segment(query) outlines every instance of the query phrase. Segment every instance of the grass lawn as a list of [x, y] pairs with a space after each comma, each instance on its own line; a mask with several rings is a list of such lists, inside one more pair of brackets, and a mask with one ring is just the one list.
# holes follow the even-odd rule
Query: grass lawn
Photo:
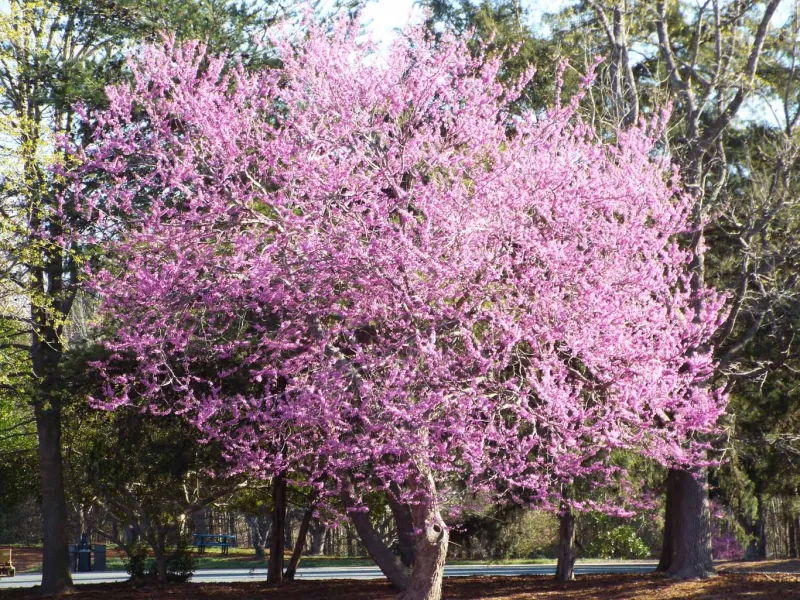
[[[252, 548], [230, 548], [228, 555], [222, 555], [218, 549], [207, 549], [204, 555], [196, 554], [198, 569], [255, 569], [267, 567], [266, 560], [256, 560]], [[300, 567], [352, 567], [373, 566], [374, 562], [368, 557], [358, 557], [354, 558], [342, 557], [312, 556], [302, 558]], [[26, 548], [13, 548], [13, 561], [19, 573], [32, 573], [41, 571], [41, 548], [30, 547]], [[482, 561], [456, 560], [448, 561], [448, 564], [455, 565], [475, 564], [479, 565], [500, 564], [546, 564], [556, 562], [549, 559], [502, 559], [504, 560]], [[107, 552], [107, 571], [124, 570], [124, 556], [121, 550], [109, 546]]]
[[[211, 553], [207, 551], [204, 555], [196, 555], [197, 563], [197, 569], [262, 569], [267, 567], [266, 560], [254, 560], [252, 549], [245, 554], [239, 555], [231, 554], [224, 556], [217, 553]], [[301, 567], [348, 567], [371, 566], [375, 563], [368, 558], [307, 557], [303, 557], [300, 564]], [[124, 562], [122, 558], [107, 559], [107, 570], [124, 570]]]

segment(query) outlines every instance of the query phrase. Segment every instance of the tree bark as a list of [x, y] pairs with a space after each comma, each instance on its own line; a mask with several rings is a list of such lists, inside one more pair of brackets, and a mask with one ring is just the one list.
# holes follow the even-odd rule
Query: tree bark
[[327, 531], [327, 527], [325, 524], [315, 520], [315, 521], [311, 528], [311, 541], [309, 554], [314, 555], [318, 555], [323, 554]]
[[[794, 516], [794, 524], [795, 542], [795, 546], [798, 550], [798, 554], [800, 554], [800, 512]], [[800, 558], [800, 557], [796, 556], [793, 558]]]
[[449, 539], [449, 530], [441, 515], [434, 479], [429, 470], [419, 474], [420, 481], [411, 483], [416, 492], [411, 511], [416, 540], [415, 549], [415, 560], [409, 587], [398, 596], [398, 600], [440, 600], [442, 595], [442, 584]]
[[39, 465], [42, 489], [43, 557], [41, 593], [48, 595], [56, 595], [74, 591], [69, 568], [67, 514], [61, 447], [61, 406], [57, 394], [51, 392], [54, 382], [54, 374], [57, 367], [58, 355], [44, 343], [35, 340], [31, 348], [34, 375], [38, 378], [34, 408], [37, 431]]
[[251, 539], [255, 554], [255, 560], [263, 560], [266, 556], [264, 546], [264, 541], [267, 536], [262, 535], [262, 530], [259, 521], [259, 517], [254, 517], [250, 515], [245, 516], [245, 520], [250, 530]]
[[206, 534], [207, 532], [206, 522], [205, 515], [205, 509], [202, 509], [195, 512], [193, 516], [194, 528], [194, 533], [199, 534]]
[[[356, 537], [349, 525], [346, 529], [346, 537], [345, 541], [346, 545], [346, 555], [348, 558], [356, 556], [355, 546], [356, 544]], [[375, 535], [380, 539], [382, 539], [379, 532], [378, 533], [376, 529]]]
[[156, 566], [157, 578], [160, 583], [166, 583], [168, 578], [167, 573], [167, 562], [164, 548], [159, 547], [158, 543], [153, 546], [154, 557]]
[[288, 566], [284, 575], [284, 579], [292, 581], [294, 580], [297, 568], [301, 559], [302, 553], [310, 526], [314, 510], [314, 506], [309, 506], [303, 516], [294, 549]]
[[390, 508], [393, 514], [397, 530], [400, 557], [403, 564], [409, 567], [413, 567], [415, 559], [415, 541], [413, 520], [410, 506], [408, 504], [399, 502], [393, 494], [389, 494], [388, 499]]
[[284, 525], [285, 530], [284, 537], [284, 549], [288, 550], [292, 550], [294, 545], [292, 540], [293, 534], [293, 511], [287, 509]]
[[273, 502], [272, 523], [270, 541], [270, 551], [267, 582], [272, 583], [280, 583], [283, 577], [285, 520], [286, 514], [286, 489], [287, 485], [285, 475], [281, 474], [273, 478]]
[[564, 512], [560, 515], [559, 522], [559, 542], [555, 580], [561, 582], [573, 581], [575, 579], [574, 568], [576, 557], [574, 544], [575, 538], [575, 518], [570, 507], [564, 506]]
[[341, 489], [340, 496], [354, 526], [364, 546], [373, 560], [394, 587], [405, 591], [411, 583], [411, 571], [385, 544], [370, 522], [367, 512], [361, 510], [356, 499], [356, 495], [352, 481], [348, 473], [341, 476]]
[[757, 493], [757, 511], [756, 534], [756, 560], [767, 560], [767, 539], [766, 506], [766, 499], [764, 493]]
[[677, 534], [675, 520], [675, 512], [674, 508], [678, 492], [675, 487], [676, 477], [671, 477], [668, 472], [665, 482], [665, 511], [662, 546], [659, 563], [656, 570], [660, 572], [666, 572], [669, 568], [672, 560], [673, 552], [672, 544], [674, 539]]
[[671, 577], [677, 579], [690, 579], [707, 578], [715, 575], [711, 550], [710, 517], [706, 484], [707, 480], [705, 470], [694, 474], [684, 470], [670, 469], [667, 478], [667, 502], [664, 535], [664, 547], [658, 568], [664, 571]]

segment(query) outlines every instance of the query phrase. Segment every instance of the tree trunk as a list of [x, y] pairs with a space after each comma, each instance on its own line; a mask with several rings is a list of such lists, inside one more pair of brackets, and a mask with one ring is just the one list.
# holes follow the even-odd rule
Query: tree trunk
[[409, 567], [413, 567], [415, 558], [415, 544], [414, 527], [412, 518], [411, 509], [408, 504], [399, 502], [392, 494], [388, 494], [389, 504], [391, 510], [393, 514], [397, 530], [400, 557], [403, 564]]
[[[346, 529], [346, 555], [348, 558], [356, 556], [355, 547], [355, 536], [351, 528], [348, 526]], [[376, 536], [380, 539], [382, 539], [380, 535], [376, 529]]]
[[264, 548], [264, 542], [265, 536], [263, 536], [258, 517], [254, 517], [250, 515], [245, 516], [245, 520], [249, 528], [253, 547], [255, 552], [255, 560], [263, 560], [266, 556]]
[[756, 534], [756, 560], [767, 560], [767, 534], [766, 511], [766, 499], [764, 493], [757, 493], [757, 511]]
[[429, 470], [419, 474], [420, 482], [412, 484], [418, 492], [411, 507], [411, 511], [414, 529], [416, 533], [415, 560], [409, 587], [398, 596], [398, 600], [440, 600], [442, 595], [442, 584], [449, 539], [449, 530], [441, 516], [434, 479]]
[[671, 564], [673, 553], [673, 541], [676, 535], [675, 512], [674, 508], [678, 492], [676, 488], [676, 477], [672, 477], [668, 472], [665, 482], [665, 512], [661, 554], [656, 570], [662, 572], [667, 572]]
[[284, 542], [286, 507], [286, 489], [287, 485], [285, 475], [281, 474], [273, 478], [273, 504], [272, 523], [270, 541], [270, 554], [268, 568], [268, 576], [267, 581], [270, 583], [278, 583], [282, 581], [284, 560]]
[[393, 586], [402, 590], [407, 589], [411, 582], [411, 571], [385, 544], [370, 522], [367, 512], [358, 506], [354, 487], [349, 474], [342, 474], [341, 479], [341, 499], [360, 538], [367, 551], [373, 560]]
[[558, 556], [556, 572], [555, 577], [556, 581], [563, 582], [571, 581], [575, 580], [574, 569], [576, 558], [574, 543], [575, 539], [575, 518], [570, 507], [565, 506], [564, 511], [560, 516]]
[[207, 532], [205, 513], [205, 509], [202, 509], [195, 512], [193, 516], [194, 528], [194, 533], [199, 534], [206, 534]]
[[311, 528], [311, 541], [309, 554], [314, 555], [318, 555], [323, 554], [324, 550], [326, 536], [328, 527], [325, 524], [315, 520]]
[[[798, 554], [800, 554], [800, 512], [794, 516], [796, 540], [795, 544], [798, 550]], [[795, 558], [800, 558], [800, 556], [795, 556]]]
[[37, 430], [39, 463], [42, 491], [43, 555], [41, 592], [47, 595], [55, 595], [71, 592], [73, 588], [69, 567], [67, 519], [67, 506], [64, 487], [61, 447], [61, 408], [58, 400], [48, 394], [38, 400], [35, 407], [35, 415]]
[[157, 574], [157, 578], [160, 583], [167, 583], [167, 564], [165, 552], [163, 548], [160, 548], [158, 544], [153, 546], [154, 556]]
[[303, 516], [291, 559], [284, 575], [285, 580], [294, 580], [295, 574], [300, 561], [313, 514], [314, 510], [314, 506], [309, 506]]
[[687, 470], [670, 469], [667, 478], [666, 513], [662, 556], [658, 568], [665, 571], [671, 577], [677, 579], [709, 578], [715, 574], [711, 550], [710, 516], [706, 486], [706, 473], [702, 470], [697, 478]]
[[284, 526], [285, 527], [284, 540], [284, 549], [289, 550], [293, 550], [293, 511], [287, 510]]

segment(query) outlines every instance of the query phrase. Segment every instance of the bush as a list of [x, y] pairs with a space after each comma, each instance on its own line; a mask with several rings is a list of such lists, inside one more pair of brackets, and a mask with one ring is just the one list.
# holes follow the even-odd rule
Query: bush
[[712, 533], [712, 553], [714, 559], [725, 560], [741, 560], [744, 556], [744, 549], [742, 545], [735, 535], [731, 532], [720, 532], [716, 531]]
[[[166, 559], [167, 582], [183, 583], [190, 580], [197, 566], [197, 560], [191, 552], [188, 541], [184, 539], [180, 539], [175, 546], [165, 549]], [[126, 548], [127, 557], [123, 560], [125, 568], [133, 580], [149, 577], [156, 578], [158, 574], [156, 562], [150, 555], [150, 546], [143, 543], [133, 543]]]
[[170, 549], [167, 559], [167, 579], [171, 582], [183, 583], [189, 581], [197, 567], [197, 560], [189, 548], [188, 540], [182, 538], [174, 548]]
[[488, 502], [463, 519], [462, 523], [451, 530], [449, 558], [486, 560], [495, 559], [553, 557], [558, 538], [558, 520], [552, 513], [534, 510], [526, 510], [520, 507], [494, 506]]
[[554, 556], [558, 542], [559, 524], [557, 517], [550, 512], [531, 510], [527, 510], [506, 521], [497, 536], [497, 543], [502, 553], [503, 558], [537, 558]]
[[613, 528], [598, 531], [586, 549], [586, 554], [590, 557], [632, 559], [649, 557], [650, 549], [641, 539], [634, 528], [628, 525], [620, 525]]
[[125, 547], [126, 556], [123, 562], [126, 572], [130, 575], [131, 579], [140, 579], [144, 577], [152, 567], [148, 558], [149, 552], [149, 548], [146, 544], [140, 543], [133, 543]]

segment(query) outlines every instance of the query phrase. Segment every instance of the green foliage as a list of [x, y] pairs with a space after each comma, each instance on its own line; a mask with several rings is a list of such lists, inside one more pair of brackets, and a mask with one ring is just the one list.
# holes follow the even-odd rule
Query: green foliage
[[[167, 582], [183, 583], [189, 581], [197, 568], [198, 560], [193, 554], [188, 539], [184, 536], [180, 536], [174, 545], [165, 547], [165, 557]], [[125, 547], [126, 555], [122, 562], [124, 569], [130, 576], [132, 580], [139, 580], [149, 577], [155, 578], [157, 574], [157, 565], [155, 559], [151, 555], [149, 544], [134, 542]]]
[[500, 529], [496, 539], [501, 557], [506, 559], [521, 558], [538, 558], [554, 556], [558, 541], [559, 524], [557, 517], [549, 512], [533, 510], [525, 510], [513, 516]]
[[[8, 351], [0, 351], [5, 356], [0, 359], [0, 506], [9, 511], [18, 504], [28, 499], [39, 495], [38, 458], [36, 451], [36, 430], [31, 407], [25, 401], [25, 381], [17, 375], [25, 369], [23, 354], [14, 348]], [[0, 343], [4, 338], [0, 332]]]
[[[176, 545], [167, 549], [168, 554], [166, 560], [167, 579], [169, 582], [182, 583], [189, 581], [197, 567], [197, 560], [194, 556], [189, 546], [189, 541], [185, 536], [181, 536]], [[151, 565], [151, 571], [154, 569], [155, 565]]]
[[[78, 506], [97, 505], [120, 523], [133, 525], [144, 542], [130, 546], [126, 566], [134, 579], [157, 570], [155, 561], [147, 558], [147, 547], [163, 556], [166, 563], [166, 580], [187, 581], [196, 566], [189, 550], [189, 541], [182, 535], [192, 514], [217, 499], [230, 496], [242, 481], [213, 475], [225, 472], [227, 466], [217, 443], [200, 443], [201, 434], [183, 419], [174, 415], [156, 417], [128, 407], [111, 412], [95, 410], [86, 403], [75, 402], [68, 406], [65, 415], [65, 468], [70, 499]], [[103, 355], [103, 350], [95, 346], [77, 345], [64, 356], [66, 368], [74, 373], [68, 391], [74, 399], [100, 395], [100, 381], [88, 364]]]
[[462, 524], [452, 530], [451, 537], [450, 557], [458, 559], [483, 560], [498, 560], [520, 558], [537, 558], [554, 556], [558, 540], [558, 518], [551, 513], [510, 506], [495, 506], [487, 504], [482, 510], [477, 508], [463, 520]]
[[592, 529], [592, 533], [589, 543], [584, 548], [582, 554], [587, 557], [600, 558], [639, 559], [646, 558], [651, 555], [651, 550], [640, 537], [636, 528], [626, 524], [620, 524], [618, 519], [595, 513], [581, 516], [583, 529]]
[[125, 548], [126, 556], [123, 560], [123, 565], [126, 572], [130, 575], [131, 579], [143, 579], [150, 569], [150, 564], [148, 546], [143, 543], [132, 543]]
[[485, 44], [490, 53], [499, 53], [506, 56], [500, 76], [506, 81], [515, 81], [531, 67], [536, 67], [536, 73], [517, 104], [538, 109], [542, 109], [552, 104], [555, 89], [556, 47], [547, 40], [537, 36], [528, 26], [528, 10], [517, 0], [421, 0], [420, 4], [430, 12], [428, 27], [435, 32], [441, 25], [460, 34], [470, 29], [474, 30], [478, 40]]
[[633, 527], [627, 526], [620, 526], [611, 530], [602, 532], [590, 545], [586, 551], [588, 556], [604, 558], [637, 559], [650, 557], [650, 550], [639, 537]]

